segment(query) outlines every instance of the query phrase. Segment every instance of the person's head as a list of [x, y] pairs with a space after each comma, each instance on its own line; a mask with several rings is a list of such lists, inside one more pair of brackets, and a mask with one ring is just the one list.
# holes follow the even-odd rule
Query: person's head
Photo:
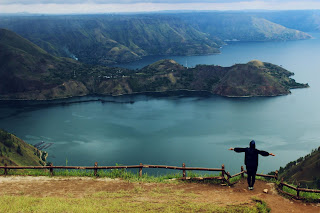
[[250, 149], [255, 149], [255, 141], [253, 139], [250, 143]]

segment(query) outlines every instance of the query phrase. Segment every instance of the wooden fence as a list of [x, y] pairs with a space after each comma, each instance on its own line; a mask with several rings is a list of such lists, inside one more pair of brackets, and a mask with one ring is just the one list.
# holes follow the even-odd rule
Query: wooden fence
[[[320, 193], [320, 190], [308, 189], [300, 188], [300, 182], [297, 187], [295, 187], [283, 182], [283, 178], [282, 177], [280, 184], [278, 186], [278, 190], [282, 193], [299, 200], [304, 199], [306, 199], [300, 196], [300, 192], [318, 193]], [[296, 195], [293, 195], [289, 193], [284, 191], [283, 188], [283, 186], [285, 186], [296, 191]], [[320, 202], [320, 199], [319, 200]]]
[[[140, 162], [140, 165], [122, 166], [98, 166], [98, 162], [95, 162], [94, 166], [53, 166], [53, 163], [49, 166], [7, 166], [7, 164], [4, 166], [0, 166], [0, 169], [4, 169], [4, 175], [8, 175], [8, 171], [11, 169], [44, 169], [49, 170], [51, 176], [54, 176], [54, 169], [71, 169], [90, 170], [94, 170], [94, 176], [98, 176], [98, 170], [119, 169], [132, 169], [136, 168], [139, 169], [139, 176], [142, 177], [142, 172], [143, 168], [171, 169], [176, 170], [182, 170], [182, 179], [189, 180], [203, 180], [216, 179], [229, 184], [232, 185], [228, 179], [241, 175], [242, 179], [246, 172], [241, 165], [241, 172], [231, 176], [229, 172], [226, 172], [224, 164], [219, 168], [206, 168], [190, 167], [186, 167], [185, 163], [182, 164], [182, 167], [162, 165], [145, 165]], [[187, 177], [186, 172], [187, 170], [200, 171], [208, 171], [221, 172], [221, 176], [203, 177]], [[259, 176], [273, 178], [278, 179], [278, 174], [276, 170], [275, 175], [271, 175], [257, 174]]]

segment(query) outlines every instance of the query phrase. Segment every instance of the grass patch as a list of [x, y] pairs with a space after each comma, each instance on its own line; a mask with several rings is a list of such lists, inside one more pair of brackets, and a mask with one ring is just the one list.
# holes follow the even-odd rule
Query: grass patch
[[241, 175], [234, 177], [229, 179], [229, 182], [232, 184], [237, 182], [241, 180]]
[[[183, 193], [179, 191], [175, 191], [164, 189], [158, 189], [154, 191], [137, 193], [135, 189], [129, 191], [107, 192], [99, 192], [83, 198], [73, 198], [69, 197], [65, 198], [51, 197], [38, 198], [26, 196], [0, 196], [0, 212], [6, 212], [10, 213], [17, 212], [146, 212], [224, 212], [250, 212], [254, 213], [259, 212], [270, 212], [265, 203], [255, 198], [256, 206], [234, 205], [223, 207], [217, 206], [211, 203], [205, 202], [197, 202], [192, 200], [196, 195], [188, 193]], [[157, 196], [151, 196], [149, 195], [156, 192]], [[157, 199], [162, 197], [167, 199]]]
[[[304, 198], [305, 201], [310, 202], [319, 202], [320, 198], [320, 193], [301, 192], [300, 190], [299, 196], [303, 198]], [[283, 191], [284, 191], [291, 194], [292, 195], [296, 196], [297, 195], [297, 191], [293, 189], [289, 188], [285, 186], [283, 186]]]
[[259, 213], [269, 213], [271, 210], [264, 201], [259, 198], [255, 197], [252, 198], [252, 199], [255, 203], [256, 201], [256, 207]]

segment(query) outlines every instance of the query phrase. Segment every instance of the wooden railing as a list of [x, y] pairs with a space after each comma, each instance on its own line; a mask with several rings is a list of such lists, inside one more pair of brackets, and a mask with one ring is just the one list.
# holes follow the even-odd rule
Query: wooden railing
[[[297, 187], [295, 187], [283, 182], [283, 178], [282, 177], [280, 184], [278, 186], [278, 190], [282, 193], [299, 200], [304, 198], [300, 196], [300, 192], [319, 193], [320, 193], [320, 190], [310, 189], [300, 188], [300, 184], [299, 183]], [[296, 191], [296, 195], [293, 195], [289, 193], [284, 191], [283, 188], [283, 186], [285, 186]], [[319, 200], [320, 202], [320, 199], [318, 199]]]
[[[142, 177], [142, 172], [143, 168], [171, 169], [176, 170], [182, 170], [182, 179], [189, 180], [203, 180], [216, 179], [229, 184], [232, 185], [228, 179], [241, 175], [242, 179], [246, 172], [241, 165], [241, 172], [231, 176], [229, 172], [226, 172], [224, 164], [219, 168], [208, 168], [190, 167], [186, 167], [185, 163], [182, 164], [182, 167], [162, 165], [145, 165], [140, 162], [140, 165], [122, 166], [98, 166], [98, 162], [95, 162], [94, 166], [53, 166], [53, 163], [49, 166], [7, 166], [5, 163], [5, 166], [0, 166], [0, 169], [4, 169], [4, 175], [8, 175], [8, 171], [11, 169], [44, 169], [49, 170], [51, 176], [54, 176], [54, 169], [71, 169], [90, 170], [94, 170], [94, 176], [98, 176], [98, 170], [119, 169], [130, 169], [139, 168], [139, 176]], [[200, 171], [210, 171], [221, 172], [221, 176], [203, 177], [187, 177], [186, 172], [187, 170]], [[276, 180], [278, 176], [277, 170], [274, 176], [270, 175], [257, 174], [257, 176], [269, 177], [270, 178], [276, 178]]]

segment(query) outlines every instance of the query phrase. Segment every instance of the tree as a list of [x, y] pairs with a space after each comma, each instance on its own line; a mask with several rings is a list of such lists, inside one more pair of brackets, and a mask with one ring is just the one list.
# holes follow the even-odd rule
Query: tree
[[17, 149], [17, 153], [21, 155], [22, 156], [23, 155], [22, 152], [20, 145], [18, 145]]

